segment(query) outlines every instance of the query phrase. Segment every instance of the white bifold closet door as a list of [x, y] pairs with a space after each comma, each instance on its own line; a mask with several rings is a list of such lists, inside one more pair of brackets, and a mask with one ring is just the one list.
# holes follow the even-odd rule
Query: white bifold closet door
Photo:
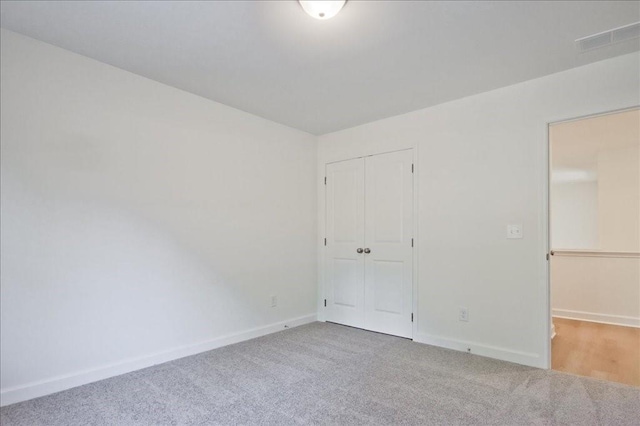
[[412, 337], [413, 225], [413, 189], [412, 150], [408, 150], [327, 164], [326, 211], [325, 295], [326, 299], [325, 318], [329, 321], [404, 337]]

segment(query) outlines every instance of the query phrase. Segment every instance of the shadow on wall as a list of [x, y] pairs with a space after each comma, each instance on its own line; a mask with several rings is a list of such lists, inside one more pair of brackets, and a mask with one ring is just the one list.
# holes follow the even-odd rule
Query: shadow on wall
[[[287, 253], [288, 262], [281, 262], [282, 247], [300, 245], [295, 236], [277, 230], [287, 226], [286, 203], [274, 203], [269, 219], [242, 190], [216, 176], [231, 170], [210, 170], [202, 159], [188, 167], [167, 166], [172, 162], [171, 146], [156, 149], [156, 158], [143, 158], [135, 148], [118, 152], [118, 143], [84, 142], [78, 135], [63, 142], [47, 143], [10, 152], [3, 168], [3, 262], [2, 333], [3, 387], [41, 378], [35, 365], [55, 365], [54, 371], [68, 372], [192, 342], [278, 320], [266, 302], [274, 284], [304, 279], [305, 253]], [[266, 252], [251, 250], [256, 244], [270, 246]], [[24, 358], [28, 354], [24, 369], [16, 367], [16, 361]], [[185, 182], [204, 182], [199, 189]], [[238, 166], [229, 161], [229, 169]], [[238, 186], [253, 184], [245, 181]]]

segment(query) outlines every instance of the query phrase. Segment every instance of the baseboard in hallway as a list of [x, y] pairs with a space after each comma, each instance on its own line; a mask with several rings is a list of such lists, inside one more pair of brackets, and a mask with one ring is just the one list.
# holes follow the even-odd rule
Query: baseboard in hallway
[[640, 328], [640, 317], [606, 314], [572, 310], [560, 309], [552, 309], [552, 316], [554, 317], [575, 320], [593, 322], [620, 326], [635, 327]]

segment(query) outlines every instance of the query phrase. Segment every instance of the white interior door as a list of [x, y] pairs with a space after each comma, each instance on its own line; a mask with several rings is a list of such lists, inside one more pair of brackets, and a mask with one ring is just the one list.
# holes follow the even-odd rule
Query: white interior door
[[365, 167], [365, 316], [365, 329], [406, 337], [412, 337], [412, 322], [413, 240], [413, 173], [412, 169], [413, 157], [411, 150], [366, 157]]
[[413, 249], [413, 188], [412, 151], [408, 150], [327, 164], [325, 273], [326, 320], [365, 329], [406, 337], [412, 337]]
[[357, 252], [364, 247], [364, 159], [360, 158], [327, 165], [326, 172], [326, 244], [325, 253], [326, 265], [325, 286], [326, 305], [325, 316], [327, 320], [364, 329], [364, 254]]

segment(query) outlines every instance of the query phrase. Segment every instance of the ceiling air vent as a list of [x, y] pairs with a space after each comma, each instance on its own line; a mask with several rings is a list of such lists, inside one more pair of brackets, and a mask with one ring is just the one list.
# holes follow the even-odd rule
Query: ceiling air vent
[[578, 39], [575, 41], [578, 47], [581, 52], [587, 51], [607, 46], [611, 44], [628, 40], [640, 37], [640, 22], [635, 23], [624, 26]]

